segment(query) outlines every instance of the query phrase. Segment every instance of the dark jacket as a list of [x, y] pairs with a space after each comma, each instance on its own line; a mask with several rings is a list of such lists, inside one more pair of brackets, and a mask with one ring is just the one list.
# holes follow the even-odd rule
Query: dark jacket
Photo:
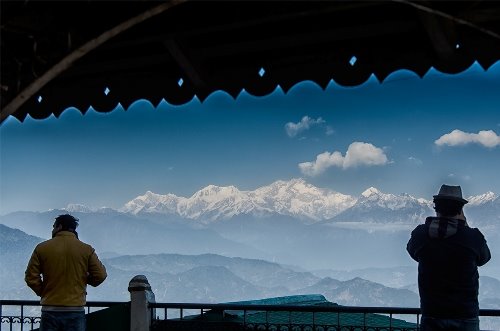
[[491, 256], [485, 238], [478, 229], [468, 227], [465, 221], [441, 217], [428, 217], [425, 223], [414, 228], [407, 246], [407, 250], [411, 257], [418, 262], [418, 282], [422, 315], [440, 318], [466, 318], [477, 317], [479, 310], [478, 299], [479, 281], [478, 266], [482, 266], [490, 260]]

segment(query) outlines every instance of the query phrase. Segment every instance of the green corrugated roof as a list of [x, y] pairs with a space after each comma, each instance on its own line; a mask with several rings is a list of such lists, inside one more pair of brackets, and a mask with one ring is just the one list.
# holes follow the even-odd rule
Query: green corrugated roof
[[[262, 311], [247, 311], [245, 316], [244, 311], [232, 310], [225, 310], [223, 314], [221, 311], [209, 311], [202, 317], [207, 321], [221, 321], [238, 323], [257, 324], [293, 325], [340, 326], [344, 327], [365, 326], [376, 328], [392, 326], [394, 328], [406, 330], [417, 330], [417, 323], [411, 323], [401, 319], [391, 318], [387, 315], [368, 313], [346, 313], [324, 312], [306, 312], [272, 311], [268, 312]], [[300, 295], [298, 296], [291, 296], [239, 302], [231, 302], [231, 304], [258, 305], [289, 305], [312, 306], [316, 307], [321, 306], [327, 307], [332, 306], [338, 306], [337, 304], [327, 301], [325, 297], [321, 295]], [[201, 317], [199, 316], [191, 316], [194, 320]]]
[[[317, 312], [313, 314], [312, 312], [299, 312], [277, 311], [275, 312], [253, 312], [247, 313], [246, 320], [247, 323], [267, 323], [272, 324], [313, 325], [323, 325], [328, 326], [332, 325], [349, 326], [362, 326], [364, 325], [372, 327], [387, 327], [391, 326], [400, 328], [411, 329], [416, 329], [416, 324], [399, 319], [391, 318], [385, 315], [368, 313], [345, 313], [323, 312]], [[313, 304], [310, 306], [332, 306], [337, 304], [331, 303], [321, 303], [317, 304]], [[244, 316], [237, 314], [243, 320]]]

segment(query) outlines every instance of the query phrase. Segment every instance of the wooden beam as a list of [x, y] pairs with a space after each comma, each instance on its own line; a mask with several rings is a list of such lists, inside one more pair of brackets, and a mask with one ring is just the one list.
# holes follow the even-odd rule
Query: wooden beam
[[6, 118], [14, 113], [30, 98], [48, 83], [63, 72], [73, 65], [73, 63], [88, 53], [114, 37], [136, 25], [167, 10], [172, 7], [188, 0], [170, 0], [146, 11], [106, 31], [96, 38], [89, 41], [66, 56], [59, 62], [30, 84], [3, 108], [0, 112], [0, 123], [2, 123]]
[[452, 57], [456, 53], [457, 35], [454, 22], [441, 16], [438, 16], [431, 12], [425, 11], [418, 11], [417, 14], [421, 21], [425, 29], [433, 47], [438, 57], [442, 60], [446, 60]]
[[[500, 34], [496, 32], [480, 26], [475, 22], [469, 21], [469, 20], [451, 15], [424, 5], [406, 0], [392, 0], [390, 1], [401, 3], [410, 6], [414, 7], [420, 11], [425, 12], [448, 19], [449, 20], [461, 25], [467, 26], [482, 33], [491, 37], [495, 39], [500, 40]], [[497, 9], [494, 14], [489, 16], [491, 17], [485, 18], [483, 14], [482, 20], [490, 20], [495, 18], [499, 14]], [[479, 11], [474, 11], [475, 14]], [[481, 23], [482, 21], [478, 22]]]

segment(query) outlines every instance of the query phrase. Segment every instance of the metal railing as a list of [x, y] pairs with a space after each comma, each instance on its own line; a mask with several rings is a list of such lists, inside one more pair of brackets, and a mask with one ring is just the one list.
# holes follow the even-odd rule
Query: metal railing
[[[420, 315], [422, 311], [418, 308], [384, 307], [358, 307], [333, 305], [267, 305], [245, 304], [206, 304], [184, 303], [150, 303], [152, 318], [152, 331], [167, 330], [171, 331], [184, 330], [238, 330], [317, 331], [406, 331], [419, 330]], [[480, 309], [480, 317], [500, 317], [500, 310], [492, 309]], [[495, 320], [500, 326], [500, 318]]]
[[[39, 327], [41, 316], [41, 306], [39, 300], [0, 300], [0, 315], [1, 321], [0, 326], [0, 330], [4, 330], [4, 325], [7, 325], [9, 331], [16, 331], [33, 330]], [[127, 302], [114, 302], [88, 301], [85, 306], [87, 314], [94, 311], [104, 308], [114, 307], [113, 306], [125, 304]], [[28, 312], [26, 307], [31, 307]]]
[[[408, 331], [419, 330], [420, 314], [420, 308], [382, 307], [356, 307], [332, 305], [276, 305], [236, 304], [169, 303], [149, 303], [152, 321], [151, 330], [167, 330], [171, 331], [182, 330], [241, 330], [320, 331]], [[40, 301], [18, 300], [0, 300], [1, 330], [33, 330], [39, 326], [40, 320]], [[126, 304], [128, 302], [111, 302], [89, 301], [86, 305], [87, 313], [105, 308]], [[480, 318], [494, 318], [495, 325], [500, 325], [500, 310], [494, 309], [481, 309], [479, 313]], [[495, 327], [485, 329], [482, 325], [483, 330], [499, 330]], [[13, 314], [15, 308], [19, 313]], [[37, 310], [36, 314], [33, 309]]]

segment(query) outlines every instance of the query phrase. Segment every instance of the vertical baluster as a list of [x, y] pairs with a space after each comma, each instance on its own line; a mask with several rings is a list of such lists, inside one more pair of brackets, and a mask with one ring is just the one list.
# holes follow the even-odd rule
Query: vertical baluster
[[21, 304], [21, 322], [20, 320], [21, 324], [20, 322], [21, 326], [21, 331], [23, 331], [24, 317], [24, 306], [25, 305]]
[[389, 321], [390, 325], [389, 328], [390, 326], [389, 330], [392, 330], [392, 323], [393, 315], [394, 314], [390, 313], [390, 320]]

